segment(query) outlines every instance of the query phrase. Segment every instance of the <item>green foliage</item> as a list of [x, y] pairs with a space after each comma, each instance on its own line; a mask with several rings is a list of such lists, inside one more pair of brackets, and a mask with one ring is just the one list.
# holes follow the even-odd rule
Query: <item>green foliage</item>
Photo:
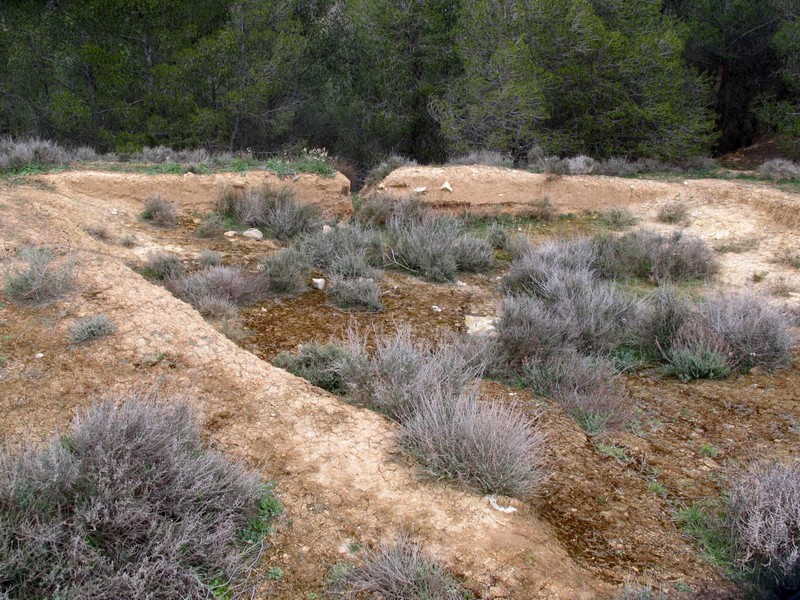
[[333, 393], [344, 393], [346, 389], [345, 382], [336, 367], [348, 358], [346, 350], [335, 344], [328, 344], [322, 345], [310, 343], [301, 345], [299, 353], [295, 354], [283, 352], [277, 355], [272, 361], [275, 366], [287, 370], [296, 376], [304, 378], [314, 385]]

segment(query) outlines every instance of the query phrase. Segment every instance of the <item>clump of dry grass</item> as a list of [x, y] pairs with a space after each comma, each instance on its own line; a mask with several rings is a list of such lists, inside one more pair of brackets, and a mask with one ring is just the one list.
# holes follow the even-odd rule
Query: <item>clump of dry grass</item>
[[733, 236], [716, 241], [713, 245], [714, 250], [719, 253], [741, 253], [758, 248], [760, 241], [758, 238], [750, 236]]
[[167, 252], [158, 251], [149, 253], [142, 267], [141, 271], [144, 276], [156, 280], [161, 281], [174, 280], [180, 278], [184, 272], [183, 266], [178, 256]]
[[76, 322], [69, 332], [69, 339], [74, 344], [82, 344], [111, 334], [116, 331], [116, 327], [109, 317], [103, 314], [100, 314], [82, 319]]
[[367, 551], [362, 563], [348, 572], [335, 583], [334, 594], [349, 600], [360, 598], [379, 598], [383, 600], [408, 600], [412, 599], [439, 600], [462, 600], [465, 596], [465, 591], [458, 582], [439, 562], [424, 552], [421, 546], [406, 535], [402, 535], [393, 543], [387, 543]]
[[686, 225], [689, 221], [689, 210], [685, 203], [679, 202], [671, 202], [659, 208], [657, 215], [657, 219], [659, 222], [678, 225], [679, 224]]
[[548, 196], [544, 197], [527, 203], [519, 212], [518, 216], [525, 218], [548, 222], [554, 220], [559, 213]]
[[96, 239], [107, 243], [111, 243], [112, 237], [107, 227], [103, 225], [95, 225], [93, 226], [88, 226], [84, 228], [84, 231], [91, 236]]
[[174, 203], [163, 198], [160, 194], [147, 198], [144, 202], [144, 207], [140, 215], [141, 219], [159, 227], [175, 227], [178, 223], [177, 205]]
[[610, 209], [599, 214], [599, 219], [600, 223], [612, 229], [622, 229], [636, 225], [638, 222], [638, 218], [628, 209], [624, 207]]
[[380, 298], [380, 287], [374, 280], [361, 277], [349, 279], [334, 276], [326, 290], [326, 293], [334, 305], [345, 310], [360, 310], [374, 312], [383, 310], [384, 306]]
[[4, 275], [4, 288], [6, 296], [12, 301], [19, 304], [44, 305], [59, 299], [71, 291], [74, 287], [73, 271], [74, 267], [74, 262], [68, 258], [57, 260], [52, 250], [42, 247], [31, 247], [20, 250], [19, 254], [23, 264], [17, 268], [13, 267], [7, 270]]

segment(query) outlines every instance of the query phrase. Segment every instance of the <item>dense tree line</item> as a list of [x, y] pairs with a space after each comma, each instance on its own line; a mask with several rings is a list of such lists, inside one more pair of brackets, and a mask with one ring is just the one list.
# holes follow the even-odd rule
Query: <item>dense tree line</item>
[[444, 160], [448, 154], [476, 149], [497, 149], [521, 160], [537, 147], [550, 154], [675, 158], [735, 148], [766, 132], [778, 133], [789, 151], [800, 152], [800, 26], [797, 21], [799, 0], [383, 0], [6, 0], [0, 10], [0, 133], [43, 136], [71, 144], [89, 144], [104, 150], [128, 151], [147, 145], [265, 150], [320, 146], [365, 165], [392, 151], [427, 162]]

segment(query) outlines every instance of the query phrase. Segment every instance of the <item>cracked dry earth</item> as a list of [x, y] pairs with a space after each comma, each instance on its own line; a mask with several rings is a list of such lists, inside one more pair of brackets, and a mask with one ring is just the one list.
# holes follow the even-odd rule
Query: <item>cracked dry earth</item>
[[[389, 272], [382, 284], [388, 309], [382, 316], [346, 316], [324, 304], [322, 294], [312, 290], [294, 301], [270, 302], [242, 311], [250, 333], [238, 347], [207, 324], [195, 311], [131, 269], [152, 249], [169, 249], [190, 262], [206, 246], [221, 252], [226, 262], [253, 265], [276, 246], [266, 241], [197, 240], [190, 212], [210, 208], [218, 181], [192, 175], [192, 184], [206, 196], [175, 195], [183, 210], [180, 228], [161, 231], [136, 220], [143, 199], [163, 184], [166, 196], [181, 187], [181, 176], [102, 175], [67, 172], [4, 185], [0, 189], [0, 258], [11, 262], [17, 247], [47, 243], [70, 251], [78, 267], [79, 289], [66, 299], [41, 310], [4, 304], [0, 308], [0, 357], [0, 408], [6, 416], [0, 430], [7, 443], [42, 442], [99, 394], [155, 382], [193, 401], [212, 445], [249, 462], [275, 483], [287, 510], [262, 567], [279, 566], [286, 575], [280, 582], [266, 581], [261, 597], [302, 598], [321, 593], [326, 571], [337, 562], [358, 560], [350, 551], [408, 530], [461, 577], [479, 598], [614, 599], [619, 583], [630, 577], [664, 586], [670, 597], [740, 598], [737, 588], [702, 559], [695, 545], [680, 532], [672, 517], [674, 509], [720, 493], [727, 469], [753, 457], [786, 458], [800, 441], [799, 367], [772, 374], [757, 373], [726, 381], [685, 385], [650, 371], [630, 376], [625, 384], [642, 409], [642, 431], [616, 433], [608, 442], [625, 450], [626, 463], [600, 454], [591, 439], [557, 408], [528, 393], [488, 382], [483, 387], [488, 396], [517, 403], [540, 415], [549, 437], [553, 474], [542, 495], [530, 503], [512, 502], [518, 511], [510, 515], [492, 510], [486, 499], [446, 484], [424, 480], [392, 443], [393, 425], [374, 413], [356, 408], [261, 360], [310, 340], [325, 341], [353, 323], [389, 330], [396, 321], [409, 321], [416, 336], [463, 330], [465, 314], [495, 315], [500, 297], [492, 276], [469, 276], [464, 287], [434, 285]], [[740, 254], [722, 254], [721, 282], [739, 286], [755, 272], [770, 271], [757, 287], [779, 275], [793, 278], [794, 272], [770, 261], [775, 250], [800, 243], [792, 224], [798, 197], [763, 186], [714, 194], [718, 181], [694, 182], [696, 192], [682, 197], [692, 210], [689, 231], [710, 239], [756, 235], [758, 243]], [[685, 188], [682, 184], [578, 177], [560, 179], [565, 192], [550, 196], [562, 212], [627, 204], [650, 227], [658, 208]], [[117, 334], [86, 347], [70, 348], [65, 340], [73, 319], [98, 312], [107, 313], [118, 326]], [[297, 183], [297, 195], [346, 214], [340, 186], [310, 179]], [[457, 167], [483, 172], [489, 180], [527, 201], [551, 193], [548, 180], [519, 182], [513, 174], [503, 180], [489, 168]], [[535, 239], [597, 232], [593, 219], [581, 217], [523, 231]], [[105, 224], [115, 239], [134, 232], [137, 246], [129, 249], [89, 237], [84, 227]], [[481, 204], [480, 196], [459, 197], [458, 178], [447, 172], [458, 205]], [[625, 191], [630, 184], [654, 184], [629, 204]], [[416, 169], [431, 190], [442, 174], [436, 169]], [[593, 186], [596, 205], [575, 190]], [[710, 445], [720, 452], [712, 459], [699, 450]], [[663, 486], [664, 492], [653, 492], [654, 480]], [[431, 313], [434, 303], [445, 310]]]

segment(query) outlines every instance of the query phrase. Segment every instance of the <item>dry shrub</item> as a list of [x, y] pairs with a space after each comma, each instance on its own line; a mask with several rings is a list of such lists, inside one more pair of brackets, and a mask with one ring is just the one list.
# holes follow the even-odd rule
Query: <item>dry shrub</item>
[[600, 213], [599, 218], [600, 223], [612, 229], [621, 229], [633, 226], [638, 223], [638, 218], [628, 209], [623, 207], [621, 208], [614, 208]]
[[183, 274], [184, 270], [181, 262], [177, 255], [159, 251], [149, 253], [141, 270], [142, 274], [151, 279], [163, 281], [179, 279]]
[[88, 317], [77, 321], [69, 332], [69, 339], [74, 344], [82, 344], [111, 334], [116, 331], [116, 327], [109, 317], [103, 314]]
[[144, 202], [144, 207], [140, 215], [141, 219], [159, 227], [175, 227], [178, 223], [177, 205], [165, 199], [159, 194], [148, 198]]
[[303, 233], [308, 233], [320, 227], [322, 222], [319, 209], [314, 205], [297, 202], [291, 189], [286, 187], [276, 191], [268, 186], [258, 190], [229, 188], [223, 191], [217, 201], [217, 213], [232, 218], [245, 226], [264, 229], [270, 236], [282, 240], [291, 238]]
[[95, 225], [93, 226], [88, 226], [84, 228], [84, 231], [95, 239], [108, 243], [111, 241], [112, 237], [110, 233], [107, 228], [103, 225]]
[[405, 535], [401, 535], [397, 541], [391, 544], [383, 544], [367, 552], [361, 564], [350, 571], [338, 585], [341, 589], [333, 592], [347, 599], [365, 598], [375, 600], [408, 600], [412, 599], [439, 600], [462, 600], [466, 595], [458, 582], [433, 558], [425, 553], [420, 545]]
[[518, 211], [518, 216], [525, 218], [548, 222], [554, 220], [559, 213], [549, 197], [544, 197], [527, 203]]
[[771, 370], [786, 366], [791, 362], [794, 341], [790, 331], [790, 321], [788, 316], [765, 297], [761, 297], [748, 290], [730, 293], [726, 295], [719, 293], [711, 295], [700, 306], [697, 313], [698, 323], [705, 329], [721, 337], [728, 348], [728, 361], [732, 369], [745, 372], [756, 366]]
[[20, 250], [19, 255], [23, 262], [22, 266], [8, 269], [4, 275], [4, 291], [9, 300], [19, 304], [44, 305], [59, 299], [71, 291], [74, 287], [73, 271], [75, 263], [69, 259], [56, 260], [54, 254], [50, 249], [42, 247], [31, 247]]
[[569, 173], [575, 175], [585, 175], [597, 172], [599, 165], [597, 161], [590, 157], [582, 155], [579, 155], [574, 157], [565, 159]]
[[623, 177], [637, 174], [640, 170], [637, 162], [629, 160], [623, 157], [612, 157], [601, 161], [595, 172], [603, 175]]
[[222, 263], [222, 258], [220, 254], [212, 250], [208, 249], [203, 249], [198, 256], [198, 261], [201, 266], [204, 267], [220, 266]]
[[553, 318], [545, 304], [535, 298], [525, 297], [514, 297], [505, 299], [501, 307], [501, 317], [495, 322], [496, 340], [499, 348], [510, 365], [520, 366], [533, 359], [543, 360], [561, 351], [569, 343], [569, 324]]
[[784, 248], [775, 253], [773, 261], [778, 264], [800, 270], [800, 251], [792, 249]]
[[511, 240], [509, 251], [514, 258], [511, 267], [502, 282], [503, 289], [508, 293], [541, 296], [544, 284], [556, 275], [566, 271], [585, 271], [592, 268], [597, 259], [595, 246], [587, 239], [564, 241], [548, 241], [538, 246], [533, 246], [527, 238], [517, 237]]
[[587, 433], [596, 434], [611, 429], [617, 429], [626, 423], [632, 413], [632, 403], [611, 362], [601, 358], [581, 355], [571, 350], [567, 349], [558, 355], [542, 360], [532, 360], [523, 366], [522, 373], [525, 383], [537, 393], [551, 398], [561, 406], [572, 416]]
[[453, 218], [428, 216], [420, 221], [408, 221], [395, 214], [389, 224], [389, 249], [387, 255], [387, 262], [434, 282], [454, 281], [457, 271], [484, 271], [490, 269], [494, 262], [494, 254], [491, 246], [487, 241], [465, 233], [461, 222]]
[[233, 321], [239, 318], [238, 309], [237, 305], [230, 300], [226, 298], [210, 295], [206, 296], [201, 296], [195, 300], [194, 306], [202, 316], [206, 317], [213, 320], [226, 321]]
[[480, 165], [509, 168], [513, 167], [513, 160], [508, 156], [493, 150], [477, 150], [464, 155], [453, 157], [449, 157], [446, 164], [454, 166], [461, 166]]
[[347, 389], [346, 384], [337, 366], [348, 359], [347, 351], [339, 345], [332, 343], [322, 345], [314, 343], [302, 344], [297, 354], [281, 352], [272, 360], [272, 364], [308, 381], [314, 385], [333, 393], [345, 393]]
[[19, 170], [29, 166], [40, 166], [47, 167], [63, 165], [70, 160], [69, 153], [54, 142], [38, 138], [14, 139], [3, 135], [0, 139], [0, 171]]
[[668, 375], [674, 375], [684, 382], [688, 382], [697, 379], [721, 379], [727, 377], [731, 370], [729, 360], [730, 350], [722, 336], [712, 331], [702, 328], [698, 329], [698, 324], [689, 320], [676, 334], [664, 356], [666, 362], [665, 371]]
[[544, 466], [546, 450], [545, 435], [519, 408], [479, 399], [476, 390], [472, 389], [455, 396], [436, 390], [432, 393], [421, 392], [416, 399], [413, 413], [402, 419], [399, 444], [419, 460], [430, 474], [437, 478], [443, 477], [454, 480], [487, 493], [521, 497], [528, 497], [535, 493], [546, 478]]
[[376, 282], [371, 279], [366, 278], [344, 279], [334, 275], [325, 292], [335, 306], [347, 310], [360, 310], [374, 312], [383, 310], [384, 306], [380, 298], [380, 288]]
[[260, 552], [263, 535], [269, 532], [268, 521], [281, 507], [259, 482], [258, 475], [204, 447], [186, 401], [161, 399], [154, 393], [136, 393], [105, 401], [75, 420], [66, 435], [54, 437], [44, 449], [28, 449], [14, 456], [3, 448], [0, 459], [0, 561], [4, 566], [3, 587], [11, 598], [160, 598], [167, 599], [208, 598], [224, 588], [231, 597], [248, 597], [255, 587], [247, 579]]
[[599, 236], [594, 239], [598, 256], [596, 267], [603, 276], [615, 278], [636, 277], [660, 282], [693, 279], [705, 279], [717, 273], [719, 269], [719, 263], [713, 251], [704, 240], [679, 231], [666, 235], [650, 230], [641, 229], [618, 236]]
[[329, 166], [347, 178], [351, 185], [351, 187], [357, 184], [359, 177], [359, 169], [355, 163], [345, 158], [337, 156], [333, 156], [328, 161]]
[[298, 248], [308, 257], [308, 261], [315, 267], [336, 276], [344, 278], [366, 277], [373, 278], [379, 276], [378, 267], [381, 263], [382, 246], [383, 242], [380, 233], [368, 227], [354, 223], [347, 227], [336, 227], [327, 233], [320, 231], [303, 237], [298, 244]]
[[415, 160], [395, 154], [392, 154], [383, 161], [370, 169], [365, 177], [364, 186], [367, 187], [377, 184], [395, 170], [402, 167], [409, 166], [415, 166], [418, 164]]
[[355, 220], [367, 226], [385, 226], [389, 221], [393, 215], [395, 206], [400, 200], [390, 194], [382, 192], [374, 192], [357, 203], [354, 215]]
[[208, 213], [203, 219], [195, 231], [195, 235], [200, 238], [206, 239], [216, 237], [221, 235], [225, 232], [226, 224], [223, 216], [217, 213]]
[[261, 264], [261, 269], [268, 279], [267, 285], [270, 292], [286, 295], [298, 295], [307, 289], [306, 285], [310, 270], [306, 255], [295, 247], [289, 247], [278, 252], [267, 256]]
[[227, 301], [236, 306], [244, 306], [255, 303], [264, 298], [268, 290], [268, 278], [263, 274], [254, 274], [246, 273], [236, 267], [219, 266], [208, 268], [188, 275], [182, 278], [167, 280], [167, 286], [175, 295], [197, 308], [201, 306], [211, 298]]
[[759, 246], [760, 242], [758, 238], [747, 236], [742, 236], [738, 237], [729, 237], [715, 242], [713, 247], [716, 252], [723, 253], [741, 253], [755, 249]]
[[726, 523], [733, 541], [736, 563], [744, 570], [755, 571], [764, 576], [772, 579], [775, 584], [788, 590], [796, 590], [800, 582], [800, 462], [789, 465], [762, 463], [754, 465], [738, 479], [730, 492]]
[[131, 248], [136, 245], [137, 239], [134, 234], [127, 234], [120, 239], [120, 245], [126, 248]]
[[657, 219], [659, 222], [671, 224], [687, 224], [689, 220], [689, 212], [688, 208], [684, 203], [678, 202], [671, 202], [661, 207], [657, 214]]
[[230, 217], [247, 227], [262, 225], [262, 217], [265, 211], [265, 200], [260, 191], [252, 188], [246, 190], [238, 188], [227, 187], [222, 191], [216, 203], [216, 210], [218, 214]]
[[642, 302], [636, 329], [636, 337], [639, 345], [651, 358], [658, 359], [662, 358], [670, 349], [677, 333], [690, 317], [692, 310], [691, 304], [670, 285], [662, 285]]
[[759, 176], [766, 179], [777, 180], [783, 180], [800, 179], [800, 163], [793, 162], [788, 160], [780, 159], [775, 159], [764, 162], [759, 168], [758, 171]]

